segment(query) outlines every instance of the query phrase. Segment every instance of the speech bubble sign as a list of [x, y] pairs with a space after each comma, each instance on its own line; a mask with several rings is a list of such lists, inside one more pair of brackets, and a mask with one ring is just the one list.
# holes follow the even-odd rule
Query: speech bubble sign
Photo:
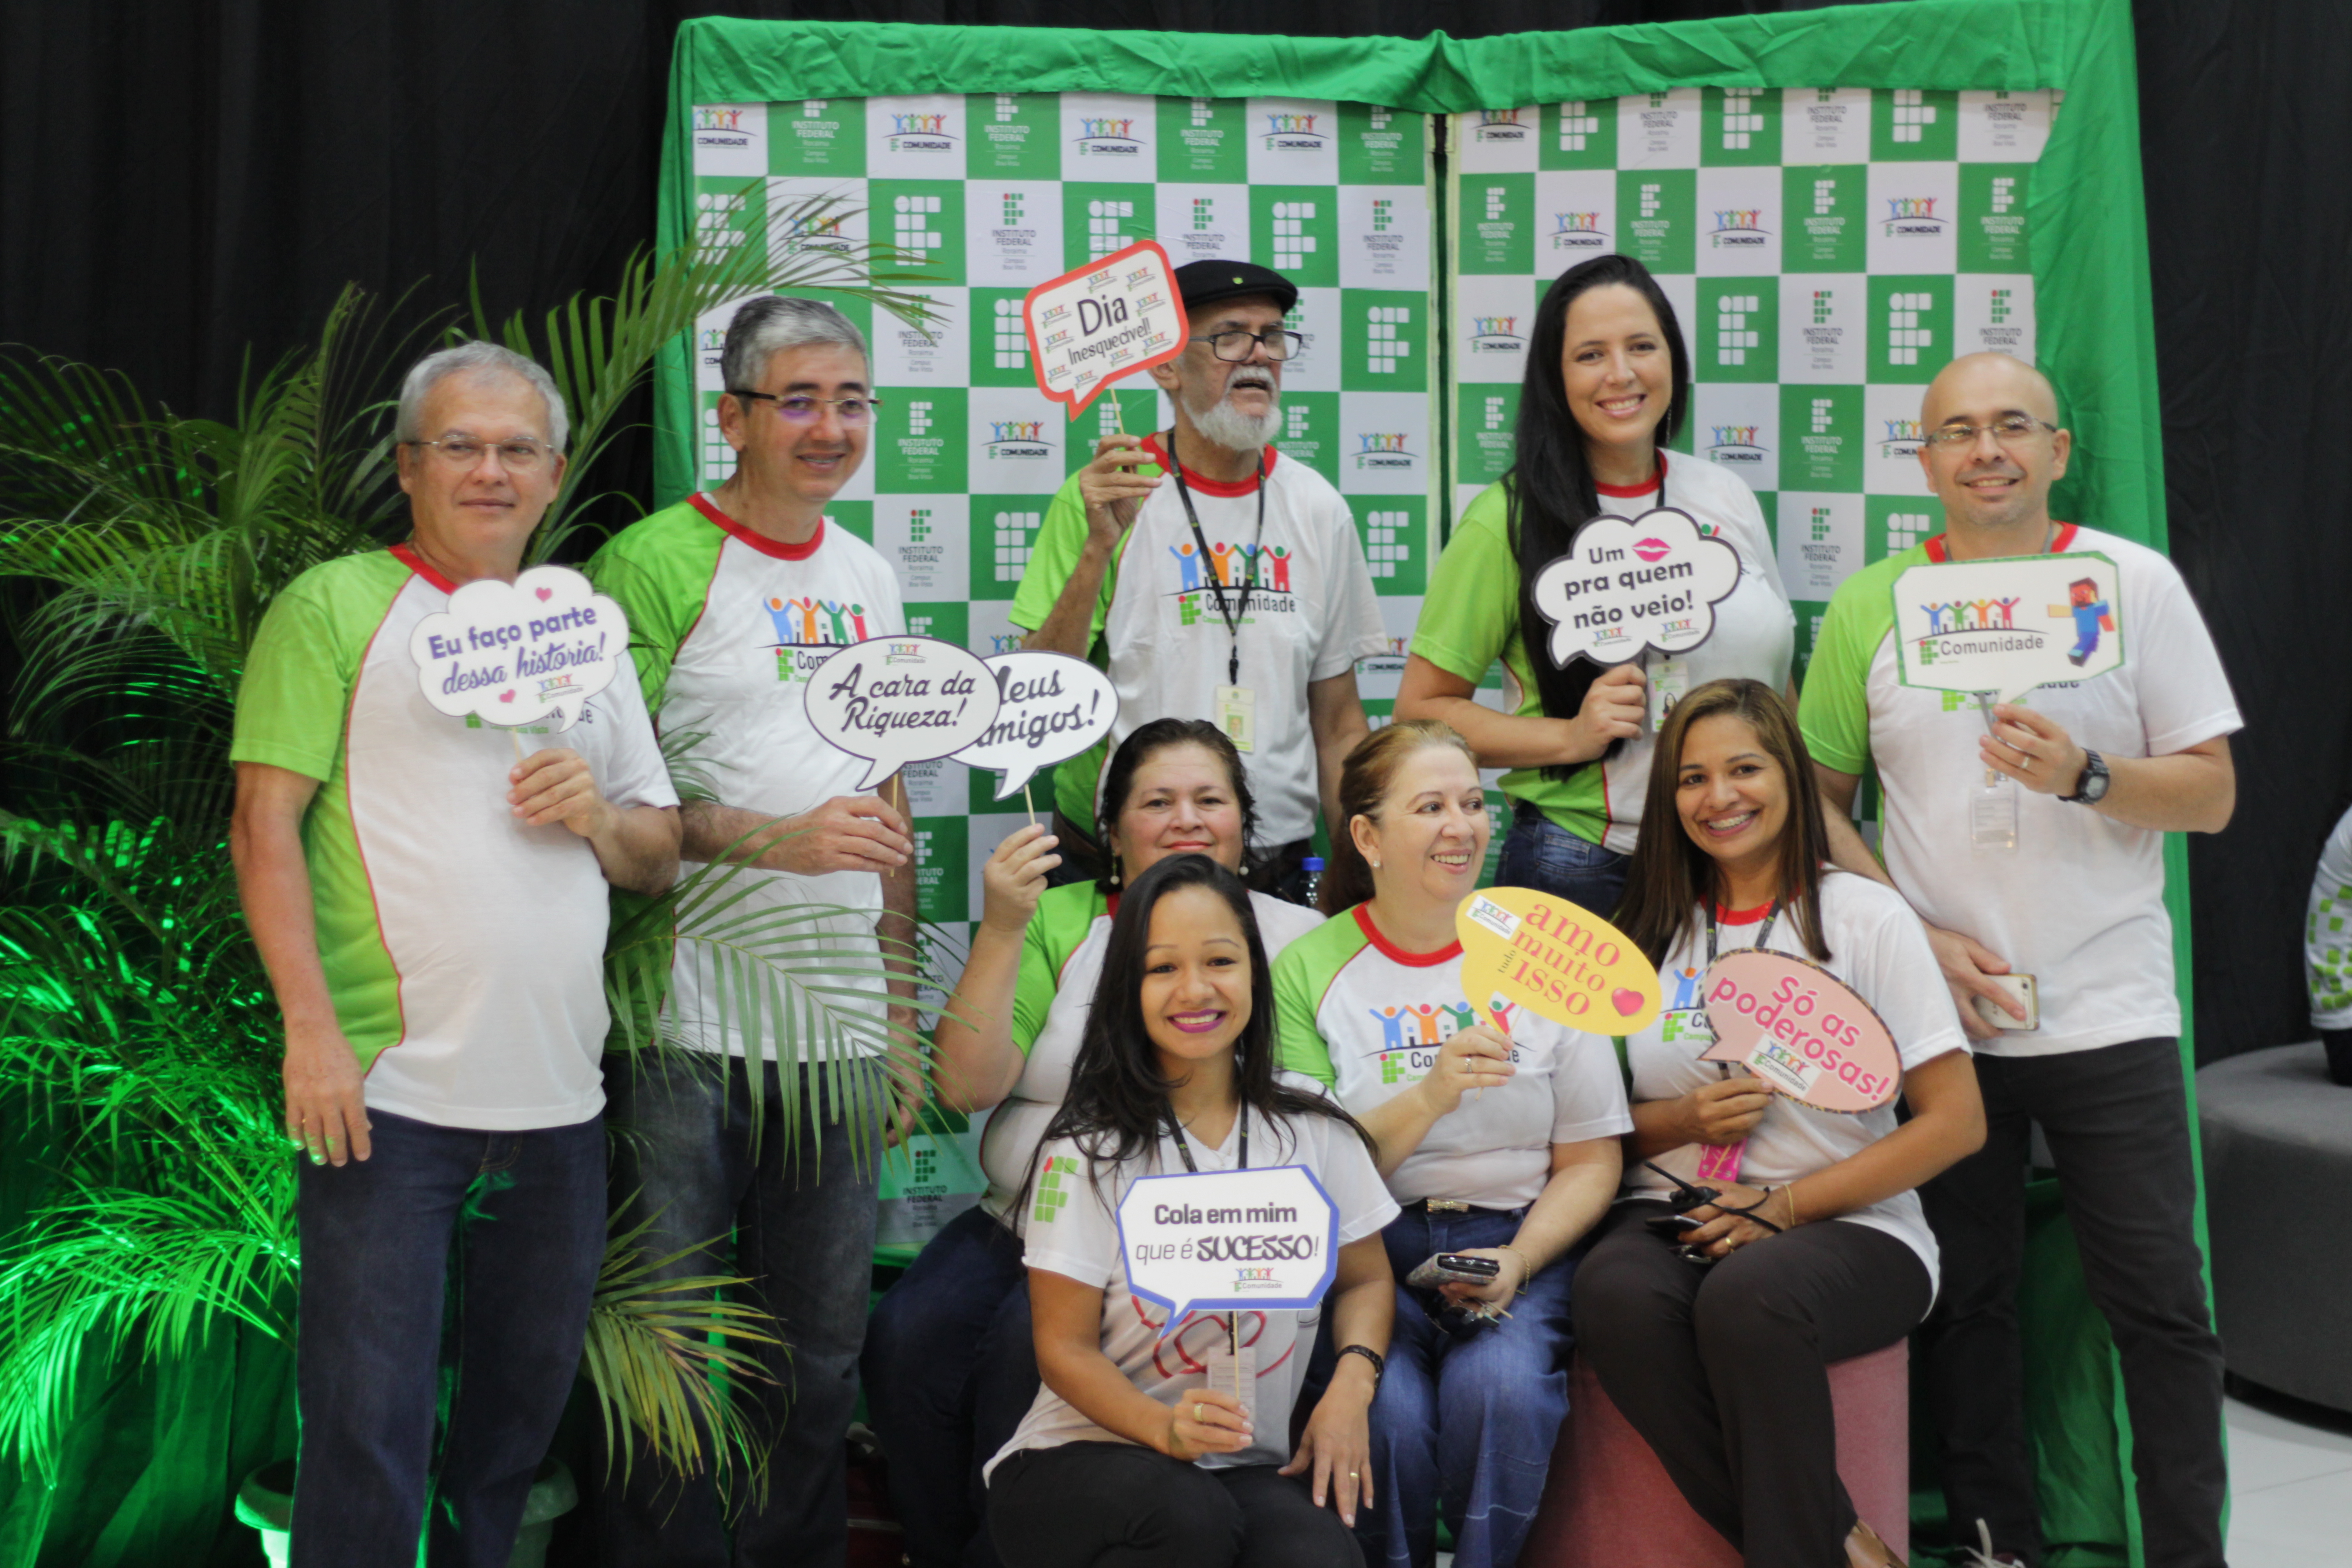
[[1893, 587], [1899, 680], [1908, 687], [1993, 695], [1998, 701], [2011, 701], [2043, 684], [2081, 680], [2118, 668], [2125, 661], [2125, 625], [2118, 569], [2114, 560], [2096, 551], [1917, 564], [1899, 574]]
[[1163, 1338], [1194, 1310], [1306, 1309], [1318, 1305], [1336, 1276], [1336, 1208], [1308, 1167], [1290, 1166], [1145, 1176], [1133, 1182], [1116, 1214], [1130, 1294], [1167, 1310]]
[[436, 710], [455, 718], [473, 714], [492, 724], [513, 729], [555, 714], [559, 731], [572, 727], [589, 699], [609, 685], [630, 642], [626, 615], [614, 600], [596, 592], [587, 577], [569, 567], [544, 565], [523, 572], [510, 584], [490, 577], [462, 584], [451, 596], [448, 610], [425, 617], [413, 631], [410, 645], [424, 697]]
[[869, 790], [908, 764], [949, 757], [970, 744], [992, 723], [999, 705], [995, 682], [981, 657], [938, 638], [910, 636], [874, 638], [843, 647], [809, 675], [805, 708], [812, 728], [837, 749], [870, 763], [856, 788]]
[[1899, 1053], [1888, 1028], [1867, 1003], [1828, 971], [1800, 957], [1746, 948], [1721, 955], [1709, 968], [1702, 983], [1706, 1013], [1716, 1041], [1698, 1059], [1742, 1064], [1780, 1092], [1818, 1110], [1855, 1115], [1892, 1102], [1900, 1089], [1902, 1072]]
[[1655, 970], [1638, 948], [1612, 925], [1564, 899], [1529, 888], [1496, 887], [1473, 893], [1457, 907], [1455, 926], [1463, 949], [1461, 973], [1465, 994], [1508, 1024], [1509, 1012], [1520, 1005], [1572, 1028], [1607, 1035], [1628, 1035], [1644, 1026], [1660, 1011], [1661, 993]]
[[1023, 650], [990, 657], [982, 661], [995, 678], [1000, 704], [994, 720], [975, 742], [955, 754], [954, 760], [1003, 774], [994, 798], [1004, 799], [1017, 792], [1038, 769], [1084, 752], [1110, 730], [1118, 710], [1117, 692], [1107, 674], [1081, 659], [1047, 651]]
[[1033, 288], [1024, 299], [1023, 316], [1036, 382], [1045, 397], [1066, 405], [1073, 420], [1109, 384], [1178, 356], [1185, 345], [1189, 326], [1170, 259], [1157, 241], [1144, 240]]
[[1705, 642], [1715, 627], [1713, 605], [1734, 591], [1739, 579], [1739, 557], [1730, 543], [1702, 531], [1695, 519], [1678, 509], [1663, 507], [1632, 520], [1607, 514], [1590, 520], [1578, 533], [1569, 553], [1549, 563], [1538, 573], [1534, 596], [1538, 608], [1553, 626], [1547, 647], [1553, 663], [1562, 667], [1580, 655], [1603, 666], [1627, 663], [1652, 647], [1670, 655], [1686, 652]]

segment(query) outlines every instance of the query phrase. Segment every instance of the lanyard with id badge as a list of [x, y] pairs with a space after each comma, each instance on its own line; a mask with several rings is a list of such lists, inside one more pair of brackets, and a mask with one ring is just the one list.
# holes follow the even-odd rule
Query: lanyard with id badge
[[[1244, 1345], [1240, 1335], [1241, 1310], [1235, 1309], [1227, 1312], [1226, 1331], [1223, 1344], [1213, 1343], [1198, 1352], [1206, 1387], [1215, 1389], [1230, 1388], [1240, 1404], [1244, 1416], [1254, 1426], [1256, 1419], [1255, 1389], [1258, 1370], [1255, 1340]], [[1168, 1114], [1169, 1129], [1188, 1173], [1198, 1174], [1199, 1166], [1171, 1106]], [[1247, 1171], [1249, 1163], [1248, 1102], [1244, 1100], [1240, 1106], [1236, 1170]], [[1192, 1360], [1192, 1352], [1185, 1351], [1180, 1331], [1177, 1346], [1180, 1357]], [[1262, 1334], [1264, 1315], [1259, 1314]]]
[[1209, 591], [1231, 637], [1227, 683], [1216, 689], [1213, 699], [1216, 723], [1243, 754], [1255, 750], [1255, 700], [1254, 690], [1239, 684], [1238, 637], [1240, 625], [1248, 613], [1251, 588], [1255, 585], [1258, 561], [1263, 552], [1266, 484], [1263, 450], [1257, 456], [1255, 537], [1246, 561], [1237, 605], [1228, 605], [1223, 574], [1218, 572], [1189, 490], [1172, 428], [1168, 440], [1171, 476], [1210, 584]]
[[[1696, 1177], [1699, 1182], [1737, 1182], [1746, 1142], [1744, 1138], [1726, 1145], [1707, 1145], [1702, 1150]], [[1716, 1036], [1703, 1007], [1675, 1016], [1683, 1035], [1712, 1043]], [[1711, 900], [1706, 909], [1706, 967], [1711, 969], [1717, 957], [1718, 930], [1716, 910]], [[1781, 907], [1776, 897], [1749, 947], [1760, 950], [1766, 946]], [[1717, 1062], [1720, 1076], [1728, 1079], [1732, 1070], [1728, 1062]]]

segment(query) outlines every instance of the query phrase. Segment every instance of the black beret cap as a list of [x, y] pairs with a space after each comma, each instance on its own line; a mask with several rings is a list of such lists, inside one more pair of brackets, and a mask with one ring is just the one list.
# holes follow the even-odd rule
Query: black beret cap
[[1270, 296], [1286, 314], [1297, 304], [1299, 290], [1294, 283], [1272, 269], [1246, 261], [1213, 259], [1191, 262], [1176, 269], [1173, 275], [1188, 315], [1204, 306], [1220, 300], [1244, 296]]

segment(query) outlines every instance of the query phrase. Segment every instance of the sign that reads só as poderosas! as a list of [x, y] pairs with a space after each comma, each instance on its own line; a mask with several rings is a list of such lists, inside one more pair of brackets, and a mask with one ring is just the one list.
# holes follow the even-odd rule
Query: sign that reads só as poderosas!
[[1183, 351], [1189, 326], [1166, 251], [1155, 241], [1141, 241], [1032, 289], [1024, 300], [1023, 317], [1037, 384], [1047, 398], [1066, 404], [1073, 419], [1109, 384], [1173, 358]]

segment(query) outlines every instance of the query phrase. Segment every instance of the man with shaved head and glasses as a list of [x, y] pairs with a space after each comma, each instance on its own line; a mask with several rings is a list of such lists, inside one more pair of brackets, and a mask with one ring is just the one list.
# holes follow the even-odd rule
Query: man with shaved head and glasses
[[[1927, 389], [1920, 463], [1946, 513], [1943, 533], [1852, 575], [1832, 599], [1802, 689], [1801, 723], [1824, 795], [1850, 812], [1862, 773], [1874, 768], [1884, 791], [1883, 868], [1861, 854], [1848, 868], [1893, 883], [1921, 914], [1974, 1050], [1989, 1130], [1983, 1147], [1920, 1189], [1943, 1258], [1940, 1294], [1919, 1335], [1955, 1544], [1979, 1559], [2038, 1565], [2043, 1559], [2014, 1298], [2022, 1263], [2030, 1125], [2043, 1129], [2090, 1289], [2119, 1352], [2148, 1568], [2221, 1568], [2221, 1371], [2193, 1227], [2196, 1195], [2162, 857], [2165, 833], [2221, 831], [2235, 805], [2229, 737], [2242, 723], [2211, 638], [2176, 568], [2149, 547], [2051, 516], [2049, 496], [2073, 453], [2049, 381], [2016, 358], [1981, 353], [1953, 361]], [[2118, 619], [2129, 655], [2121, 668], [1990, 707], [1901, 681], [1894, 647], [1894, 580], [1916, 564], [2096, 551], [2116, 563], [2119, 605], [2072, 594], [2078, 653], [2088, 650], [2105, 616]], [[2030, 975], [2038, 1013], [2000, 984]]]
[[425, 1530], [433, 1563], [504, 1563], [577, 1372], [606, 1233], [605, 1143], [599, 1065], [608, 1024], [602, 962], [607, 933], [606, 883], [654, 895], [669, 886], [678, 859], [677, 800], [627, 662], [564, 732], [546, 722], [509, 731], [437, 712], [424, 697], [411, 635], [476, 580], [513, 581], [565, 470], [566, 410], [544, 369], [505, 348], [474, 342], [429, 354], [405, 378], [395, 424], [398, 482], [409, 500], [409, 533], [400, 543], [316, 565], [276, 595], [245, 663], [231, 754], [237, 774], [231, 847], [245, 910], [285, 1020], [286, 1131], [307, 1157], [299, 1167], [298, 1451], [290, 1561], [306, 1568], [411, 1568]]
[[1252, 885], [1297, 899], [1318, 805], [1332, 813], [1343, 758], [1369, 728], [1356, 688], [1355, 663], [1387, 647], [1365, 554], [1346, 503], [1316, 471], [1276, 452], [1283, 376], [1306, 345], [1286, 321], [1299, 290], [1278, 272], [1246, 262], [1204, 259], [1175, 271], [1191, 332], [1182, 353], [1150, 372], [1172, 405], [1172, 426], [1150, 437], [1104, 437], [1093, 460], [1064, 485], [1048, 508], [1010, 616], [1029, 646], [1089, 658], [1108, 671], [1120, 700], [1115, 728], [1101, 748], [1061, 765], [1055, 796], [1062, 879], [1097, 875], [1095, 795], [1110, 751], [1139, 725], [1165, 716], [1214, 721], [1243, 752], [1264, 838], [1249, 849]]
[[662, 1045], [608, 1058], [614, 1142], [613, 1193], [625, 1225], [650, 1224], [638, 1249], [649, 1262], [682, 1252], [667, 1274], [748, 1276], [751, 1297], [776, 1318], [784, 1344], [761, 1347], [771, 1381], [747, 1389], [770, 1458], [765, 1500], [723, 1519], [708, 1470], [680, 1478], [639, 1451], [627, 1476], [610, 1470], [598, 1504], [606, 1561], [624, 1565], [841, 1564], [847, 1550], [844, 1436], [854, 1412], [877, 1217], [877, 1163], [898, 1096], [882, 1058], [894, 1032], [912, 1027], [913, 983], [898, 963], [914, 939], [916, 847], [903, 811], [877, 795], [853, 793], [866, 765], [819, 737], [805, 711], [809, 677], [839, 646], [906, 632], [899, 588], [880, 554], [824, 513], [865, 458], [877, 404], [865, 338], [837, 310], [814, 300], [769, 296], [750, 300], [734, 312], [722, 349], [719, 427], [737, 458], [727, 481], [633, 524], [596, 552], [589, 574], [627, 611], [644, 695], [662, 735], [712, 795], [684, 806], [684, 859], [740, 863], [730, 922], [800, 908], [813, 988], [788, 998], [794, 1038], [746, 1040], [740, 1003], [706, 943], [678, 943], [658, 1025]]

